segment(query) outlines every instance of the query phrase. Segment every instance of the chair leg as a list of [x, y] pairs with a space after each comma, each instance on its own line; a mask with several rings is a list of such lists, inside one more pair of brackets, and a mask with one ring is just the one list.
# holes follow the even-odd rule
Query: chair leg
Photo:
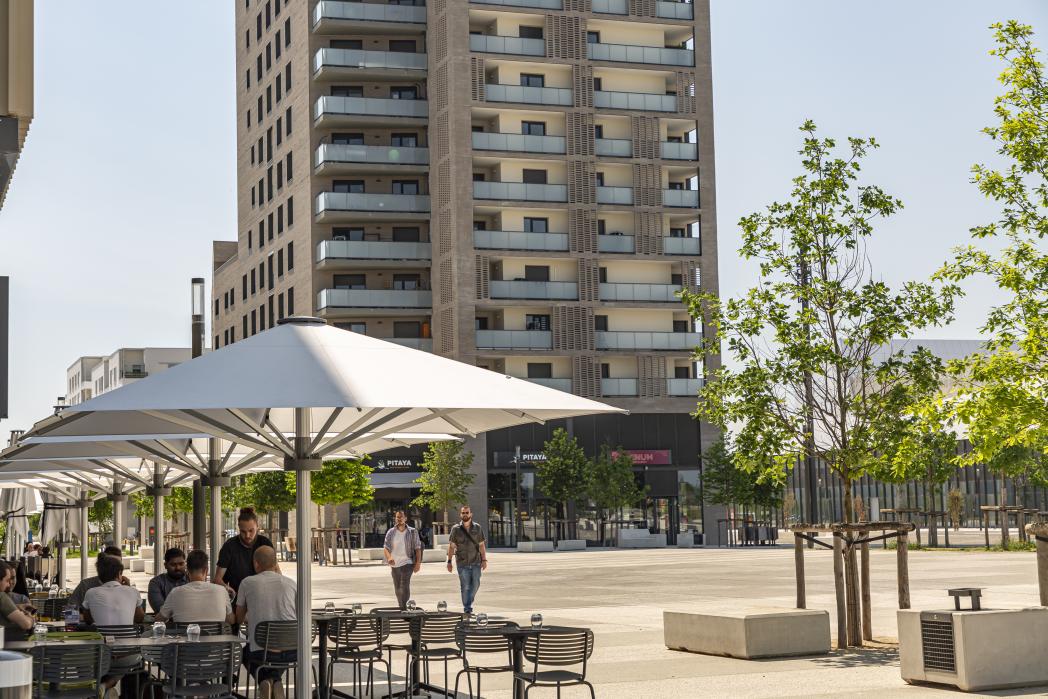
[[[477, 695], [478, 699], [482, 699], [481, 684], [482, 672], [478, 670], [477, 672], [478, 680], [477, 691]], [[472, 699], [472, 688], [471, 690], [471, 699]]]
[[591, 683], [585, 680], [582, 680], [582, 684], [584, 684], [589, 690], [591, 695], [591, 699], [595, 699], [595, 693], [594, 688]]
[[444, 664], [444, 683], [443, 683], [445, 699], [448, 699], [449, 696], [448, 691], [449, 686], [448, 677], [448, 661], [445, 657]]

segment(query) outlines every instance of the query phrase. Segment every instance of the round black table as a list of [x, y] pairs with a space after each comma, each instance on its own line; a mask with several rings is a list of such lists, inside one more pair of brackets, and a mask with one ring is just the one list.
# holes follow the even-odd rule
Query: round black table
[[333, 696], [352, 699], [354, 696], [328, 686], [328, 654], [327, 647], [329, 626], [341, 616], [338, 612], [328, 612], [322, 609], [313, 609], [312, 614], [312, 621], [317, 627], [317, 634], [319, 639], [318, 652], [318, 676], [317, 681], [318, 687], [314, 694], [320, 699], [326, 699]]
[[533, 627], [522, 627], [515, 624], [500, 626], [487, 627], [477, 626], [470, 626], [469, 633], [504, 637], [510, 640], [512, 645], [513, 679], [513, 692], [515, 699], [524, 699], [525, 693], [525, 683], [521, 676], [523, 669], [523, 651], [525, 643], [528, 638], [535, 637], [552, 628], [547, 626]]
[[372, 611], [369, 615], [380, 618], [404, 620], [408, 621], [412, 648], [411, 677], [407, 680], [405, 689], [385, 696], [381, 699], [390, 699], [394, 697], [403, 697], [408, 698], [416, 696], [422, 691], [446, 693], [447, 689], [421, 682], [420, 678], [421, 626], [421, 620], [429, 614], [447, 614], [447, 612], [427, 612], [421, 609], [411, 610], [384, 610]]

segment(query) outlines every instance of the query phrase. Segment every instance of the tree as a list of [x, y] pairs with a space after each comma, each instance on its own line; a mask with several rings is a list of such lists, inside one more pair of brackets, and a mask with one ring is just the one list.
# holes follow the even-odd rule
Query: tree
[[[813, 121], [803, 123], [802, 174], [794, 179], [790, 200], [742, 218], [742, 258], [759, 262], [759, 282], [739, 298], [722, 300], [709, 293], [683, 293], [693, 318], [707, 320], [714, 330], [700, 345], [701, 354], [716, 356], [723, 342], [733, 360], [710, 375], [701, 390], [696, 415], [724, 430], [731, 429], [735, 467], [758, 473], [758, 481], [783, 484], [786, 473], [801, 457], [819, 457], [842, 482], [845, 521], [853, 521], [852, 482], [867, 472], [874, 447], [873, 434], [887, 435], [898, 416], [885, 411], [880, 397], [905, 377], [895, 370], [906, 362], [900, 353], [885, 352], [892, 338], [908, 337], [914, 330], [950, 320], [955, 289], [950, 283], [938, 288], [926, 283], [908, 282], [897, 293], [872, 276], [865, 250], [875, 220], [895, 214], [902, 203], [875, 185], [857, 183], [863, 158], [878, 144], [872, 139], [849, 138], [845, 155], [838, 156], [834, 139], [818, 137]], [[813, 394], [810, 430], [805, 388]]]
[[647, 487], [639, 487], [633, 470], [633, 460], [627, 451], [620, 447], [613, 454], [609, 446], [603, 445], [596, 459], [591, 464], [587, 491], [596, 508], [601, 530], [600, 537], [604, 541], [604, 526], [610, 514], [622, 508], [633, 506], [647, 495]]
[[723, 437], [709, 446], [702, 457], [704, 494], [708, 502], [718, 505], [728, 506], [735, 505], [740, 506], [744, 511], [749, 508], [766, 512], [781, 506], [783, 499], [783, 487], [776, 482], [767, 478], [762, 483], [761, 476], [767, 477], [767, 472], [747, 471], [736, 467], [728, 445]]
[[[337, 505], [347, 503], [354, 507], [358, 507], [372, 501], [375, 490], [370, 481], [371, 467], [360, 460], [340, 459], [324, 462], [322, 469], [312, 474], [310, 493], [312, 502], [320, 508], [325, 505]], [[293, 503], [297, 494], [296, 474], [289, 472], [284, 473], [287, 492]]]
[[449, 510], [452, 505], [466, 501], [468, 487], [474, 482], [474, 475], [469, 472], [474, 458], [472, 452], [466, 451], [461, 441], [447, 441], [431, 442], [423, 457], [422, 472], [415, 482], [420, 485], [420, 493], [411, 503], [417, 506], [428, 506], [433, 510], [443, 512], [443, 521], [446, 527], [449, 521]]
[[568, 435], [567, 431], [557, 427], [549, 441], [544, 443], [543, 452], [545, 460], [537, 463], [535, 468], [542, 492], [558, 503], [558, 518], [566, 515], [568, 502], [580, 499], [586, 494], [589, 460], [575, 438]]
[[257, 512], [268, 514], [291, 511], [296, 507], [294, 486], [289, 486], [286, 471], [265, 471], [248, 475], [244, 478], [242, 496], [245, 504], [253, 507]]
[[96, 524], [103, 539], [113, 531], [113, 503], [107, 498], [102, 498], [94, 501], [88, 511], [88, 517], [90, 522]]

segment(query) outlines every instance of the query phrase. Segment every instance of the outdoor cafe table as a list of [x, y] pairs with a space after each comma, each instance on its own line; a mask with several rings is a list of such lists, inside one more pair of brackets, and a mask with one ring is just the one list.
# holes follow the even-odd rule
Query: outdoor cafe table
[[525, 643], [528, 638], [538, 636], [545, 632], [553, 630], [558, 627], [543, 626], [539, 627], [521, 627], [515, 624], [491, 627], [470, 627], [469, 634], [501, 636], [510, 640], [512, 644], [513, 680], [513, 693], [514, 699], [525, 699], [525, 682], [520, 676], [523, 671], [523, 652]]
[[437, 687], [420, 681], [421, 621], [428, 613], [423, 610], [383, 610], [370, 612], [370, 617], [405, 620], [409, 621], [413, 659], [411, 663], [411, 683], [404, 690], [387, 695], [382, 699], [389, 699], [393, 697], [414, 697], [421, 691], [447, 693], [446, 688]]
[[317, 696], [323, 699], [330, 696], [345, 697], [353, 696], [327, 686], [328, 678], [327, 670], [328, 662], [328, 652], [327, 647], [329, 626], [332, 622], [336, 622], [340, 617], [340, 613], [314, 609], [312, 613], [312, 621], [316, 624], [319, 641], [318, 650], [318, 685]]
[[[32, 640], [9, 642], [5, 643], [5, 649], [14, 650], [28, 650], [35, 647], [50, 646], [97, 645], [104, 644], [114, 649], [140, 649], [161, 648], [172, 644], [188, 642], [184, 635], [155, 638], [149, 635], [138, 637], [130, 637], [79, 639], [48, 638], [47, 640], [37, 641]], [[201, 635], [198, 643], [242, 643], [243, 639], [238, 636], [229, 634], [221, 635]]]

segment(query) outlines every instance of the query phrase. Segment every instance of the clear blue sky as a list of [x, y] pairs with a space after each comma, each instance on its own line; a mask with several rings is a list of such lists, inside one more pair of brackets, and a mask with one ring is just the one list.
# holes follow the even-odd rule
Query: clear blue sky
[[[12, 276], [12, 419], [0, 423], [0, 435], [44, 417], [64, 387], [65, 368], [79, 355], [106, 353], [122, 346], [188, 346], [189, 278], [210, 275], [210, 241], [235, 237], [233, 9], [230, 2], [203, 0], [145, 4], [127, 1], [42, 0], [36, 4], [36, 117], [0, 220], [0, 275]], [[994, 212], [967, 181], [971, 163], [992, 158], [992, 146], [978, 131], [989, 122], [999, 66], [989, 55], [991, 22], [1013, 17], [1032, 23], [1048, 35], [1048, 4], [1038, 0], [882, 0], [873, 4], [830, 0], [713, 0], [713, 53], [722, 293], [739, 293], [752, 279], [752, 272], [737, 259], [737, 219], [787, 194], [790, 178], [797, 174], [798, 125], [807, 117], [816, 120], [827, 135], [875, 135], [883, 146], [869, 161], [867, 176], [904, 200], [905, 210], [880, 230], [871, 251], [878, 273], [890, 282], [926, 277], [945, 259], [951, 246], [967, 241], [967, 229], [990, 218]], [[973, 337], [994, 294], [984, 285], [964, 305], [955, 326], [934, 332], [935, 337]]]

